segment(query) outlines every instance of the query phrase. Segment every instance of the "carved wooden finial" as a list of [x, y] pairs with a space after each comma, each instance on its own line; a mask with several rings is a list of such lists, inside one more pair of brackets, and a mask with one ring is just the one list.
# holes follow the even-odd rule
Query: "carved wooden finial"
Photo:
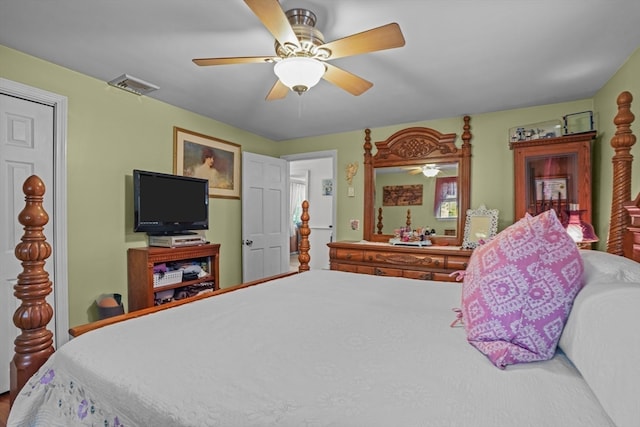
[[302, 202], [301, 226], [299, 228], [301, 239], [299, 246], [299, 256], [298, 254], [299, 266], [298, 271], [302, 272], [310, 270], [309, 264], [310, 260], [309, 251], [310, 247], [308, 237], [310, 234], [310, 229], [308, 223], [310, 218], [308, 213], [309, 205], [308, 201], [306, 200]]
[[472, 137], [472, 135], [470, 131], [471, 127], [470, 126], [470, 122], [471, 118], [468, 115], [463, 117], [464, 124], [463, 127], [463, 132], [461, 136], [462, 141], [463, 139], [463, 144], [462, 146], [463, 150], [469, 148], [470, 146], [470, 141]]
[[618, 111], [613, 121], [616, 126], [616, 131], [610, 142], [615, 152], [612, 159], [613, 167], [613, 186], [609, 234], [607, 242], [607, 252], [618, 255], [624, 256], [623, 240], [625, 231], [629, 223], [629, 216], [627, 211], [623, 208], [623, 204], [631, 199], [631, 177], [633, 156], [629, 153], [636, 140], [631, 130], [631, 124], [635, 118], [631, 110], [632, 95], [627, 91], [620, 93], [617, 99]]
[[24, 233], [20, 243], [15, 247], [15, 255], [21, 262], [23, 270], [18, 276], [17, 283], [14, 287], [14, 295], [22, 301], [13, 316], [13, 322], [22, 332], [15, 340], [15, 353], [10, 365], [10, 401], [13, 402], [18, 393], [27, 381], [42, 365], [54, 351], [53, 344], [53, 333], [45, 328], [53, 316], [53, 310], [46, 300], [46, 296], [52, 292], [52, 285], [44, 268], [45, 261], [51, 254], [51, 247], [42, 231], [50, 218], [43, 207], [43, 196], [45, 192], [45, 185], [39, 177], [33, 175], [26, 180], [23, 186], [25, 197], [25, 207], [18, 216], [18, 220], [24, 227]]
[[376, 226], [377, 230], [377, 234], [382, 234], [383, 226], [383, 209], [384, 208], [380, 207], [378, 209], [378, 221]]
[[365, 129], [365, 141], [364, 146], [363, 146], [365, 151], [364, 158], [364, 163], [370, 163], [372, 154], [371, 153], [372, 148], [371, 137], [371, 131], [369, 128]]

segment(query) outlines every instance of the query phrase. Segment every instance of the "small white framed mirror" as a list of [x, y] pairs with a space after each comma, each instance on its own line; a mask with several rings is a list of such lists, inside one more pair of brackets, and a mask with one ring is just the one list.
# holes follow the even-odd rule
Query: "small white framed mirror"
[[466, 218], [462, 247], [466, 249], [473, 249], [477, 247], [483, 242], [487, 241], [496, 235], [498, 224], [498, 215], [499, 211], [496, 209], [487, 209], [484, 204], [477, 209], [467, 209]]

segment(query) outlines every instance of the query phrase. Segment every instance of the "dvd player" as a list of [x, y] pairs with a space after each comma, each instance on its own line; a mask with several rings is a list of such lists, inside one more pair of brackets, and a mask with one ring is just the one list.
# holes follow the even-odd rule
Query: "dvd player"
[[173, 247], [192, 246], [204, 244], [206, 243], [204, 236], [194, 234], [190, 235], [173, 235], [159, 236], [149, 235], [149, 246], [169, 247]]

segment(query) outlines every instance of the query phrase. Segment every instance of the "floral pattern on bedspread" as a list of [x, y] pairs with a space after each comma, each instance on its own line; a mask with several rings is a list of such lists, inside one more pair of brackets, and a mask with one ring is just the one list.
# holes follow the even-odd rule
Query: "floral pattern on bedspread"
[[[23, 388], [19, 394], [27, 401], [32, 400], [30, 408], [35, 403], [40, 407], [48, 408], [46, 422], [50, 423], [52, 419], [60, 421], [61, 425], [69, 426], [73, 425], [115, 427], [125, 427], [123, 420], [114, 410], [98, 403], [85, 390], [83, 386], [70, 378], [66, 378], [45, 365]], [[36, 425], [40, 425], [40, 415], [36, 415], [29, 411], [23, 414], [16, 410], [17, 414], [12, 413], [11, 425]]]

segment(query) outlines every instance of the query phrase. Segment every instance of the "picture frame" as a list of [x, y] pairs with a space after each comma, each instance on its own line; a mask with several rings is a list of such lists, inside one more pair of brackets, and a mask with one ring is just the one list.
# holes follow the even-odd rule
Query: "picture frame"
[[478, 209], [467, 209], [466, 218], [464, 231], [462, 248], [469, 249], [474, 249], [483, 243], [488, 241], [497, 234], [498, 220], [499, 211], [496, 209], [487, 209], [485, 205], [481, 205]]
[[594, 116], [591, 110], [570, 114], [563, 116], [563, 133], [566, 135], [579, 134], [577, 133], [589, 132], [594, 130]]
[[218, 198], [240, 199], [241, 183], [241, 146], [234, 143], [174, 126], [174, 137], [173, 170], [174, 174], [209, 179], [209, 197]]
[[333, 194], [333, 187], [334, 187], [333, 183], [333, 179], [322, 179], [322, 184], [321, 182], [322, 188], [322, 195], [325, 196], [332, 196]]
[[405, 185], [383, 186], [383, 206], [417, 206], [423, 204], [423, 184], [417, 184], [415, 185]]
[[535, 199], [537, 202], [544, 201], [550, 201], [555, 200], [566, 201], [568, 192], [568, 176], [555, 176], [553, 177], [538, 177], [534, 178]]

